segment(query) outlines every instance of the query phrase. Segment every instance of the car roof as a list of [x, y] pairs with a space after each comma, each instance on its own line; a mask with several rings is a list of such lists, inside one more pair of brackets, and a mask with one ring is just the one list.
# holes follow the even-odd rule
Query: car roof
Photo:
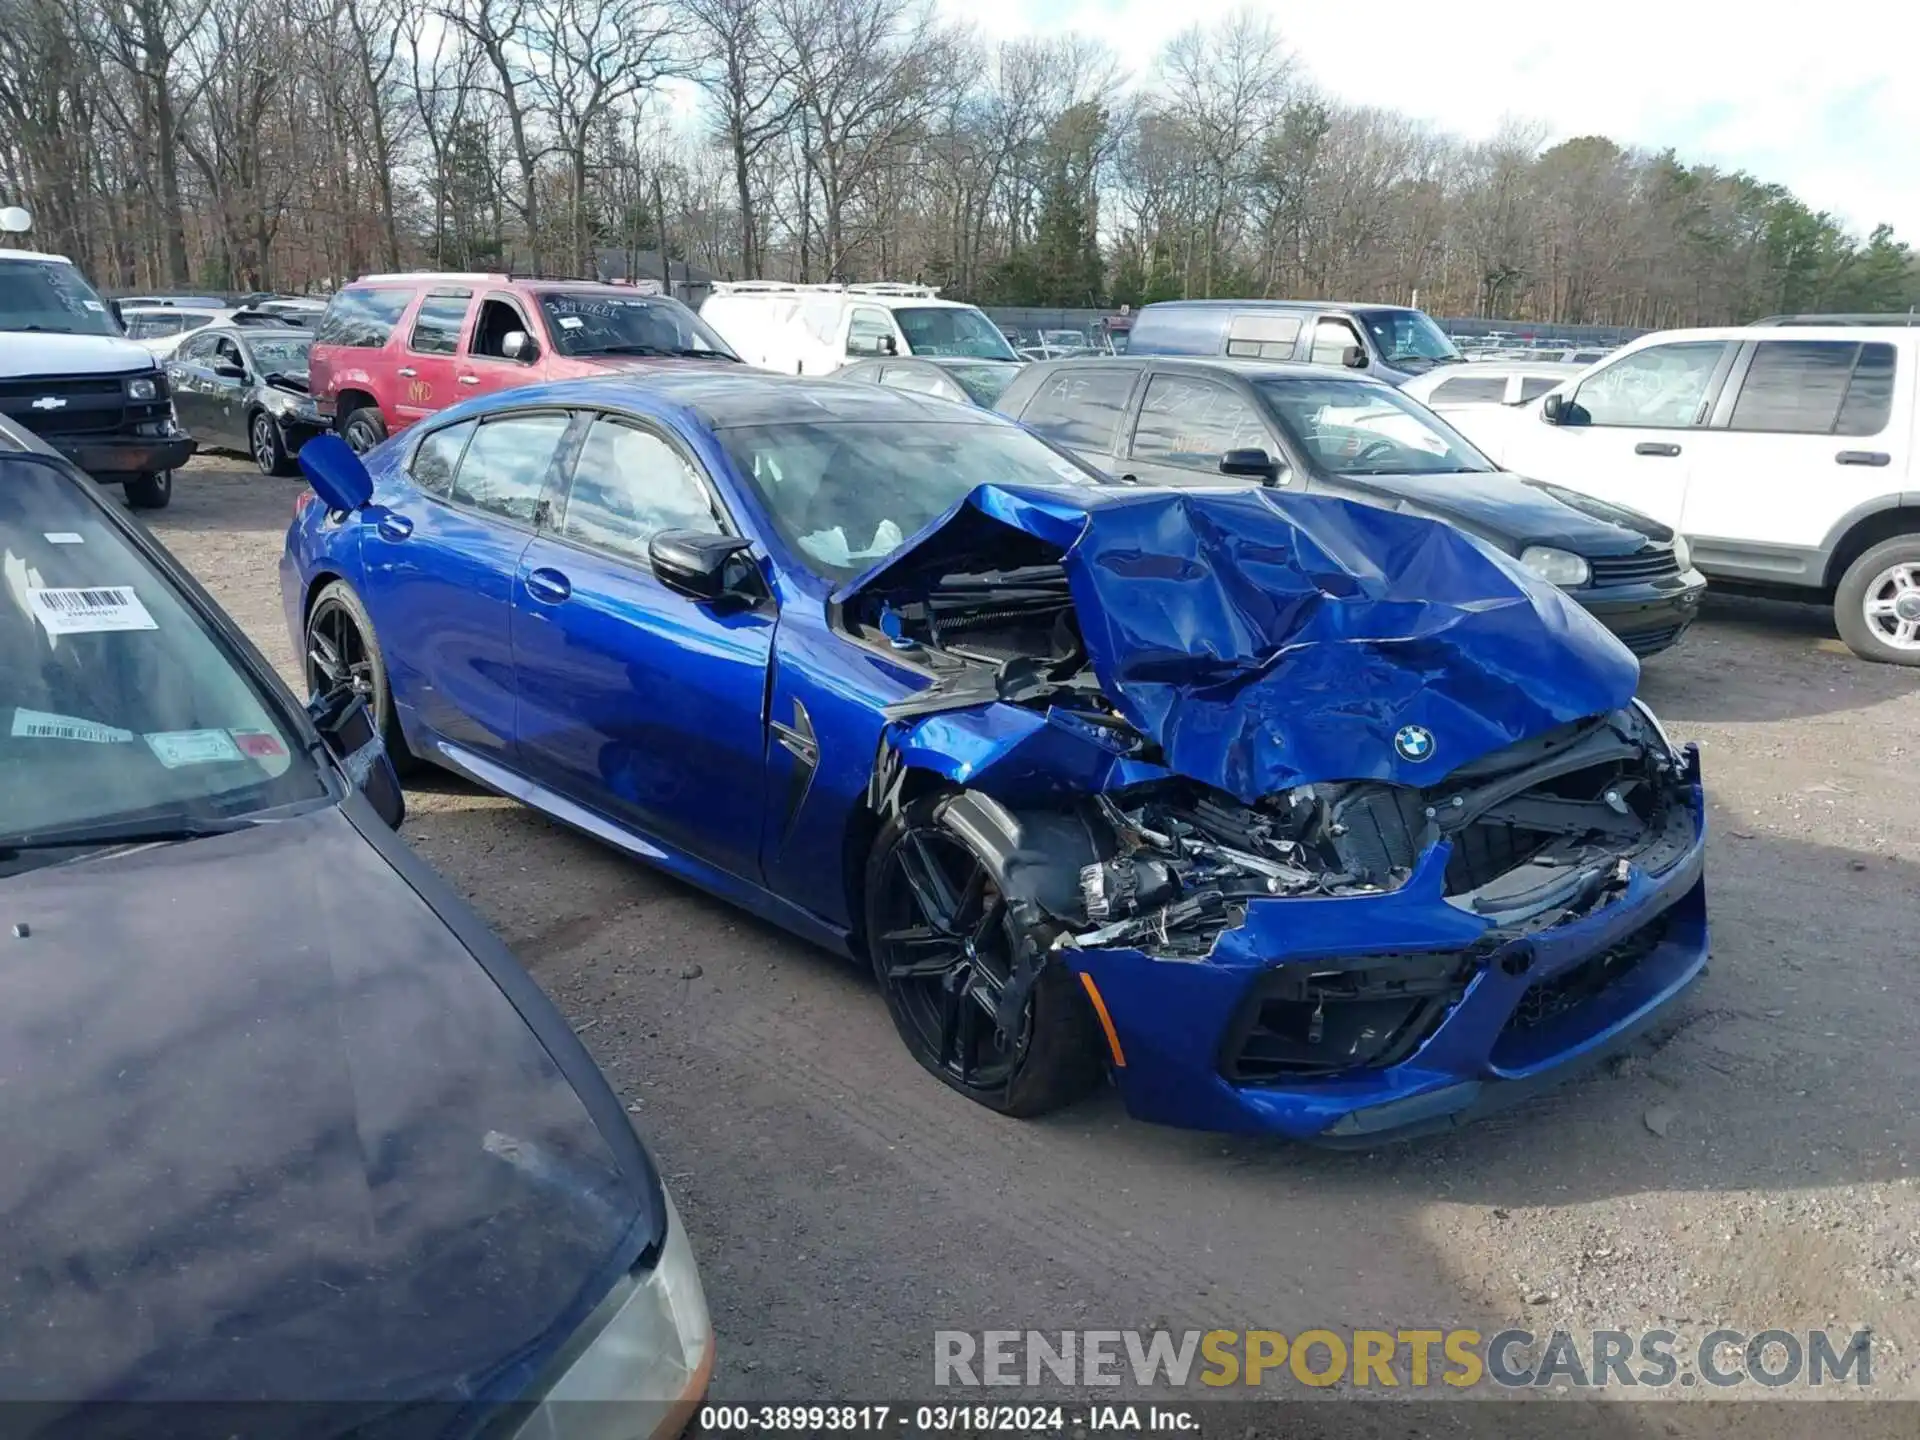
[[42, 261], [72, 264], [71, 260], [64, 255], [52, 253], [10, 248], [0, 248], [0, 259]]
[[602, 407], [656, 413], [679, 410], [711, 429], [829, 420], [869, 422], [936, 420], [948, 423], [1007, 424], [1003, 418], [983, 410], [968, 410], [937, 398], [882, 387], [849, 385], [835, 376], [791, 376], [692, 362], [684, 367], [632, 376], [566, 380], [496, 392], [462, 413], [479, 416], [497, 409], [554, 406]]
[[1172, 309], [1245, 310], [1251, 309], [1318, 310], [1328, 309], [1413, 311], [1414, 307], [1384, 302], [1361, 302], [1326, 300], [1281, 299], [1188, 299], [1153, 302], [1142, 307], [1138, 314], [1145, 314], [1155, 310]]
[[1201, 357], [1122, 354], [1082, 356], [1033, 362], [1030, 368], [1037, 372], [1051, 372], [1059, 370], [1124, 367], [1137, 369], [1152, 366], [1159, 369], [1200, 373], [1219, 372], [1245, 377], [1293, 382], [1312, 380], [1338, 379], [1385, 389], [1395, 388], [1375, 378], [1345, 367], [1239, 357]]
[[190, 335], [201, 334], [224, 334], [253, 339], [258, 338], [292, 338], [313, 340], [315, 333], [312, 329], [295, 325], [267, 325], [255, 324], [239, 325], [229, 320], [220, 320], [186, 333]]
[[547, 276], [510, 275], [498, 272], [391, 272], [360, 276], [341, 288], [345, 290], [363, 288], [392, 288], [402, 286], [431, 286], [447, 284], [491, 285], [498, 288], [528, 291], [593, 291], [632, 300], [668, 300], [669, 296], [640, 290], [637, 286], [617, 284], [590, 279]]

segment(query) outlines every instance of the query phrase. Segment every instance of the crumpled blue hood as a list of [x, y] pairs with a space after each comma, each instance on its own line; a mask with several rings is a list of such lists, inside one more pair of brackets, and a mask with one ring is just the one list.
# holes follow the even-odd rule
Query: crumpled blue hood
[[991, 568], [994, 530], [983, 517], [1059, 546], [1090, 662], [1103, 692], [1130, 724], [1160, 745], [1167, 768], [1249, 801], [1303, 783], [1366, 778], [1426, 787], [1464, 763], [1569, 722], [1624, 706], [1636, 690], [1639, 666], [1631, 653], [1581, 608], [1483, 543], [1445, 524], [1337, 499], [1283, 495], [1270, 490], [1049, 489], [982, 485], [945, 517], [838, 595], [904, 588], [959, 568]]

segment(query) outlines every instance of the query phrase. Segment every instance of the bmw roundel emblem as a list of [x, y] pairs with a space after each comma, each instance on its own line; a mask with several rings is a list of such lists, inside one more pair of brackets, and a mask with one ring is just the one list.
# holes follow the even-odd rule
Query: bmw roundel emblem
[[1435, 745], [1434, 738], [1429, 730], [1417, 724], [1410, 724], [1400, 728], [1393, 739], [1396, 752], [1404, 759], [1410, 762], [1420, 762], [1432, 757]]

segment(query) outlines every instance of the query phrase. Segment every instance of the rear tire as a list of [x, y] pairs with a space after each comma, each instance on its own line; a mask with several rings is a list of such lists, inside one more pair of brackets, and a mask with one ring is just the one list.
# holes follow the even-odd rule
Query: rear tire
[[[1070, 1104], [1097, 1086], [1103, 1076], [1105, 1048], [1095, 1020], [1073, 973], [1045, 953], [1051, 935], [1024, 925], [1000, 896], [1004, 874], [999, 857], [983, 854], [943, 814], [951, 795], [934, 795], [910, 804], [880, 831], [867, 864], [863, 903], [868, 947], [880, 989], [902, 1040], [923, 1068], [975, 1103], [1019, 1119], [1037, 1116]], [[1016, 945], [1038, 944], [1042, 961], [1016, 1034], [1001, 1033], [993, 1019], [993, 1001], [1008, 978]], [[953, 902], [943, 929], [916, 890], [926, 891], [929, 865], [941, 875], [931, 886]], [[917, 888], [904, 864], [921, 880]]]
[[1920, 667], [1920, 534], [1896, 536], [1869, 549], [1850, 565], [1836, 589], [1834, 604], [1836, 626], [1842, 639], [1856, 655], [1874, 662]]
[[164, 509], [170, 502], [173, 486], [173, 475], [171, 471], [162, 471], [130, 478], [123, 485], [128, 506], [135, 509]]
[[344, 417], [340, 426], [341, 436], [355, 452], [363, 454], [386, 439], [388, 434], [384, 419], [378, 408], [370, 405], [357, 408]]
[[304, 633], [303, 673], [310, 697], [326, 692], [345, 678], [351, 678], [367, 703], [397, 773], [403, 775], [417, 771], [421, 764], [408, 748], [397, 720], [384, 658], [370, 617], [356, 592], [343, 580], [334, 580], [320, 590], [309, 608]]

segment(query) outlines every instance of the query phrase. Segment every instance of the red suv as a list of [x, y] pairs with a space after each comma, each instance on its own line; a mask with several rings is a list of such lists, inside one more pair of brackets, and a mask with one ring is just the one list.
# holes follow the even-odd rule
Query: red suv
[[698, 362], [742, 363], [722, 339], [679, 301], [620, 285], [467, 273], [403, 273], [365, 276], [336, 293], [320, 320], [309, 356], [310, 388], [320, 410], [355, 450], [366, 450], [390, 434], [472, 395], [539, 382]]

